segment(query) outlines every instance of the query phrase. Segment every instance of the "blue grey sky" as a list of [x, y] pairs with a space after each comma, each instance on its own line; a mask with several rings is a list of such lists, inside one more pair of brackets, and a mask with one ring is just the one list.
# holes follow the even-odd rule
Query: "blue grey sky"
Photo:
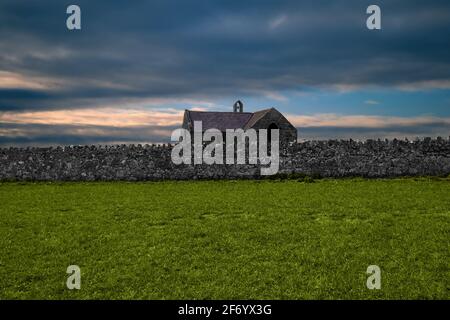
[[[246, 112], [276, 106], [298, 129], [301, 140], [326, 139], [408, 138], [450, 135], [450, 2], [406, 0], [388, 1], [343, 0], [332, 1], [270, 0], [244, 1], [226, 0], [190, 1], [173, 0], [131, 1], [80, 0], [71, 2], [61, 1], [1, 0], [0, 5], [0, 145], [41, 145], [169, 142], [171, 130], [180, 125], [183, 109], [230, 111], [235, 100], [243, 100]], [[70, 31], [66, 28], [66, 9], [72, 3], [81, 7], [82, 30]], [[366, 7], [376, 3], [381, 9], [381, 30], [368, 30], [366, 26]]]

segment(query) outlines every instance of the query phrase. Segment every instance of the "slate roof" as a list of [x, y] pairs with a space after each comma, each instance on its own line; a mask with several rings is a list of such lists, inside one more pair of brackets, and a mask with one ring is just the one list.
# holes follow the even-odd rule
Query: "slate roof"
[[246, 129], [250, 128], [261, 118], [272, 109], [266, 109], [254, 113], [246, 112], [214, 112], [196, 111], [186, 110], [187, 115], [189, 120], [192, 126], [194, 121], [202, 121], [202, 127], [203, 131], [214, 128], [224, 132], [227, 129], [237, 129], [239, 128]]
[[253, 127], [254, 124], [258, 121], [266, 114], [272, 110], [270, 109], [266, 109], [264, 110], [258, 111], [252, 114], [252, 116], [246, 124], [244, 129], [248, 129]]
[[224, 132], [227, 129], [231, 129], [244, 128], [245, 125], [249, 120], [252, 117], [253, 113], [243, 112], [242, 113], [236, 112], [208, 112], [194, 111], [186, 110], [191, 123], [193, 124], [194, 121], [202, 121], [202, 126], [203, 131], [214, 128]]

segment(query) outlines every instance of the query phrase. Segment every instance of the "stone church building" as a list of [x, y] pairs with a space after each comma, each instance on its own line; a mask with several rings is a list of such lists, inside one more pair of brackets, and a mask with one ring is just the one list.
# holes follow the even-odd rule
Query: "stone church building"
[[[203, 131], [210, 129], [217, 129], [221, 131], [225, 134], [226, 129], [241, 129], [246, 130], [251, 128], [256, 130], [261, 129], [279, 129], [280, 141], [283, 144], [295, 142], [297, 141], [297, 130], [279, 111], [274, 108], [267, 109], [254, 112], [244, 112], [242, 101], [237, 101], [233, 107], [233, 112], [212, 112], [185, 110], [182, 127], [192, 132], [194, 125], [194, 121], [201, 121]], [[268, 135], [271, 134], [269, 130]]]

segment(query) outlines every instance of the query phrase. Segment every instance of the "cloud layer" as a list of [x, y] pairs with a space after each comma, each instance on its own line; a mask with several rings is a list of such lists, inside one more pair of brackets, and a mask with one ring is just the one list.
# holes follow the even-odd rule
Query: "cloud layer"
[[[266, 106], [276, 104], [282, 112], [289, 113], [300, 128], [309, 128], [312, 138], [320, 127], [325, 128], [321, 136], [333, 128], [347, 128], [347, 133], [363, 136], [367, 128], [386, 136], [408, 125], [412, 134], [426, 128], [429, 135], [437, 134], [429, 122], [420, 122], [417, 113], [432, 114], [438, 103], [432, 100], [422, 107], [423, 111], [397, 118], [393, 114], [376, 121], [377, 109], [373, 109], [373, 118], [347, 114], [345, 108], [333, 110], [334, 120], [328, 115], [295, 107], [302, 93], [317, 90], [336, 92], [356, 92], [378, 88], [403, 91], [406, 105], [409, 92], [435, 90], [450, 91], [450, 2], [438, 0], [431, 3], [417, 0], [391, 1], [377, 1], [382, 10], [382, 31], [370, 32], [365, 27], [366, 9], [372, 1], [360, 0], [333, 1], [265, 0], [238, 1], [234, 0], [202, 1], [157, 0], [124, 2], [100, 0], [93, 1], [77, 0], [82, 12], [82, 31], [70, 32], [65, 27], [67, 3], [47, 0], [36, 1], [4, 0], [0, 4], [0, 143], [62, 143], [65, 135], [70, 142], [152, 141], [164, 139], [154, 131], [165, 132], [178, 121], [182, 108], [223, 109], [223, 100], [230, 104], [238, 98], [258, 99]], [[439, 133], [449, 132], [449, 123], [440, 119], [428, 118], [440, 128]], [[380, 102], [369, 96], [361, 99], [361, 105], [377, 108]], [[286, 97], [292, 92], [299, 93], [297, 101]], [[450, 99], [444, 103], [440, 97], [439, 110], [447, 103], [450, 111]], [[341, 115], [340, 125], [334, 124]]]
[[[19, 113], [8, 112], [3, 115], [4, 122], [0, 134], [0, 145], [32, 145], [81, 144], [154, 143], [170, 143], [171, 132], [180, 126], [183, 112], [176, 110], [156, 110], [130, 109], [126, 110], [106, 108], [91, 110], [42, 111]], [[450, 125], [450, 118], [441, 118], [429, 116], [413, 117], [360, 116], [351, 115], [319, 114], [308, 116], [287, 114], [287, 118], [298, 128], [300, 140], [346, 139], [389, 138], [405, 138], [414, 139], [418, 137], [433, 136], [448, 137]]]

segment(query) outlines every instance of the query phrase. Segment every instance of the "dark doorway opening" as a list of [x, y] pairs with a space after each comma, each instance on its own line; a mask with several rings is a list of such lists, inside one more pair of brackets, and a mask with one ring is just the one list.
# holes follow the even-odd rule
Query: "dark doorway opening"
[[271, 132], [272, 134], [271, 130], [274, 129], [279, 129], [277, 125], [275, 123], [271, 123], [268, 128], [267, 139], [267, 143], [269, 147], [271, 143]]

